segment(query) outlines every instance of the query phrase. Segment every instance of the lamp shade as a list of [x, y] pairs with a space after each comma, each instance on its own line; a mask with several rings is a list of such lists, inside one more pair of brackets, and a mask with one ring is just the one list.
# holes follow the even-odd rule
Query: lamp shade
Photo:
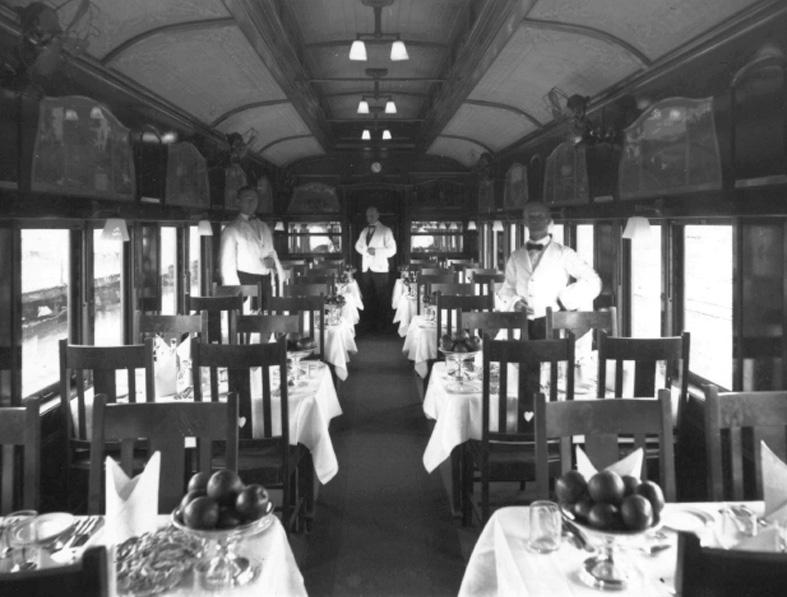
[[102, 240], [111, 241], [119, 241], [126, 242], [130, 240], [125, 220], [121, 218], [108, 218], [105, 223], [101, 236]]
[[385, 105], [384, 112], [384, 113], [389, 114], [396, 114], [397, 112], [397, 108], [395, 102], [392, 100], [387, 100]]
[[622, 238], [629, 239], [641, 238], [651, 233], [651, 229], [649, 221], [647, 218], [639, 216], [633, 216], [628, 218], [625, 228], [622, 234]]
[[198, 222], [198, 232], [200, 236], [212, 236], [213, 232], [211, 224], [209, 220], [203, 219]]
[[367, 61], [367, 55], [365, 43], [361, 39], [357, 39], [352, 43], [349, 54], [349, 59], [353, 61]]
[[357, 113], [360, 114], [368, 114], [370, 113], [370, 109], [368, 101], [362, 99], [361, 101], [360, 99], [357, 109]]
[[361, 138], [363, 140], [371, 140], [371, 134], [369, 129], [364, 129], [362, 133]]
[[390, 140], [393, 138], [389, 129], [384, 129], [382, 133], [382, 140]]
[[495, 220], [493, 223], [492, 230], [496, 232], [500, 232], [504, 231], [503, 223], [499, 220]]
[[277, 221], [274, 226], [274, 230], [280, 232], [284, 232], [285, 230], [284, 223], [281, 221]]
[[409, 60], [409, 56], [404, 42], [398, 38], [392, 43], [390, 55], [390, 61], [404, 61]]
[[469, 221], [467, 225], [467, 229], [468, 231], [472, 231], [477, 230], [477, 226], [475, 221], [471, 220], [472, 221]]

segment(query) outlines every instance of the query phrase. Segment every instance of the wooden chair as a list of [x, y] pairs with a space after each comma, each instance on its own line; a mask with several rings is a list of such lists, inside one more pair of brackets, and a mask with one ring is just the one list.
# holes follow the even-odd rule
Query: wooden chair
[[616, 308], [614, 306], [605, 311], [553, 311], [550, 306], [546, 308], [546, 338], [558, 338], [561, 330], [571, 331], [578, 340], [590, 331], [595, 331], [598, 337], [602, 331], [615, 338], [618, 333]]
[[283, 297], [329, 296], [331, 290], [331, 284], [326, 282], [320, 283], [303, 283], [296, 281], [297, 282], [283, 285]]
[[[0, 496], [0, 514], [5, 514], [20, 509], [38, 509], [41, 459], [41, 421], [39, 417], [40, 402], [37, 397], [27, 399], [22, 406], [4, 407], [0, 408], [0, 445], [11, 450], [16, 446], [21, 446], [23, 452], [22, 457], [23, 466], [21, 476], [14, 470], [3, 471], [2, 480], [2, 492]], [[13, 457], [7, 460], [13, 462]]]
[[464, 328], [476, 333], [481, 337], [485, 334], [492, 338], [496, 337], [500, 330], [507, 330], [507, 340], [528, 340], [528, 325], [527, 314], [523, 311], [512, 311], [508, 312], [494, 311], [462, 312], [462, 323]]
[[715, 501], [728, 500], [762, 499], [761, 440], [765, 441], [770, 449], [783, 459], [787, 458], [787, 391], [719, 392], [717, 387], [708, 385], [705, 389], [705, 431], [708, 483], [710, 498]]
[[436, 312], [436, 336], [437, 348], [439, 348], [442, 334], [453, 334], [461, 331], [465, 328], [462, 317], [464, 312], [473, 311], [484, 311], [491, 310], [490, 300], [484, 296], [447, 295], [437, 292], [435, 296]]
[[[135, 451], [139, 449], [139, 439], [147, 440], [148, 458], [156, 451], [160, 451], [161, 459], [158, 508], [160, 513], [169, 513], [181, 502], [190, 475], [198, 471], [211, 472], [213, 442], [223, 442], [225, 450], [224, 467], [237, 470], [238, 444], [238, 403], [236, 395], [230, 392], [225, 403], [183, 402], [121, 404], [108, 404], [105, 395], [97, 394], [94, 400], [93, 415], [93, 432], [90, 448], [90, 474], [88, 498], [88, 511], [95, 514], [103, 511], [105, 455], [107, 442], [120, 442], [120, 465], [127, 475], [138, 474]], [[197, 470], [187, 470], [185, 438], [197, 438]]]
[[461, 295], [470, 296], [475, 295], [475, 287], [473, 284], [461, 283], [434, 283], [430, 285], [430, 289], [433, 294], [439, 292], [445, 295]]
[[134, 311], [133, 318], [132, 338], [136, 341], [143, 342], [149, 338], [160, 336], [167, 344], [172, 340], [179, 342], [189, 336], [200, 336], [207, 337], [207, 312], [200, 315], [157, 315], [147, 314], [140, 311]]
[[[313, 479], [311, 471], [306, 465], [299, 469], [299, 464], [306, 460], [304, 451], [297, 446], [290, 445], [289, 405], [288, 399], [286, 339], [280, 336], [276, 343], [241, 345], [226, 345], [206, 344], [193, 341], [192, 346], [192, 360], [196, 377], [201, 367], [227, 369], [228, 389], [238, 396], [239, 416], [247, 421], [240, 430], [238, 470], [244, 481], [261, 483], [267, 488], [280, 488], [283, 494], [281, 508], [282, 520], [287, 528], [294, 527], [304, 505], [299, 498], [298, 482], [311, 485]], [[274, 423], [273, 416], [274, 389], [278, 391], [279, 421]], [[252, 393], [252, 375], [260, 380], [259, 401]], [[277, 390], [272, 383], [271, 370], [277, 368], [280, 382]], [[256, 422], [258, 433], [252, 433]], [[201, 395], [196, 395], [196, 400], [202, 400]]]
[[448, 275], [453, 276], [453, 281], [457, 281], [458, 277], [457, 277], [455, 272], [448, 272], [444, 269], [439, 267], [420, 267], [420, 274], [423, 276], [437, 276]]
[[675, 579], [676, 595], [696, 597], [779, 597], [785, 594], [787, 583], [787, 554], [776, 552], [762, 552], [702, 547], [699, 538], [693, 533], [679, 532], [677, 547], [677, 567]]
[[[496, 341], [484, 335], [483, 364], [481, 440], [471, 440], [466, 445], [462, 474], [463, 492], [463, 522], [468, 525], [472, 519], [474, 470], [480, 471], [481, 490], [481, 522], [485, 525], [490, 513], [489, 485], [494, 481], [523, 482], [536, 480], [535, 438], [533, 417], [535, 396], [541, 392], [541, 376], [542, 364], [549, 363], [549, 392], [551, 401], [558, 400], [558, 364], [563, 361], [566, 365], [565, 401], [573, 401], [574, 337], [569, 334], [568, 338], [558, 340]], [[518, 383], [516, 389], [508, 389], [509, 365], [518, 365]], [[494, 390], [489, 380], [493, 362], [499, 367], [499, 382]]]
[[466, 280], [478, 287], [478, 291], [482, 294], [492, 296], [493, 302], [496, 289], [495, 284], [503, 282], [505, 278], [504, 274], [494, 269], [472, 269], [466, 271]]
[[72, 564], [49, 567], [32, 570], [0, 574], [0, 594], [6, 597], [61, 597], [75, 595], [83, 597], [106, 597], [110, 594], [109, 585], [109, 565], [106, 546], [94, 546], [86, 549], [80, 560]]
[[[667, 501], [676, 501], [676, 485], [673, 432], [670, 391], [661, 389], [657, 399], [584, 400], [547, 403], [544, 395], [540, 393], [536, 396], [535, 410], [536, 492], [542, 499], [549, 499], [550, 473], [550, 441], [559, 439], [561, 472], [565, 473], [573, 468], [574, 459], [573, 455], [574, 437], [584, 436], [584, 449], [590, 459], [599, 470], [619, 460], [626, 453], [638, 448], [646, 449], [646, 438], [657, 437], [659, 448], [659, 482]], [[642, 476], [647, 475], [644, 456]]]
[[[116, 372], [126, 371], [128, 387], [128, 402], [137, 402], [136, 381], [136, 369], [143, 369], [145, 373], [145, 402], [155, 401], [155, 384], [152, 343], [151, 338], [139, 345], [111, 346], [68, 345], [66, 338], [59, 341], [60, 366], [60, 397], [63, 422], [65, 449], [66, 483], [68, 488], [72, 469], [89, 471], [90, 430], [87, 425], [87, 414], [86, 391], [92, 382], [93, 395], [104, 394], [108, 402], [116, 402], [118, 398], [118, 388], [116, 384]], [[76, 400], [76, 416], [72, 416], [72, 403]], [[72, 381], [76, 386], [76, 397], [73, 396]]]
[[318, 284], [327, 285], [329, 289], [332, 287], [336, 278], [337, 274], [333, 273], [333, 270], [329, 271], [317, 270], [309, 270], [309, 272], [299, 276], [297, 276], [293, 282], [296, 284]]
[[610, 337], [603, 333], [599, 337], [597, 398], [606, 398], [607, 361], [615, 361], [615, 375], [613, 397], [622, 397], [624, 392], [623, 385], [623, 361], [634, 361], [633, 396], [642, 396], [655, 395], [658, 388], [656, 384], [658, 363], [662, 360], [666, 365], [664, 388], [671, 389], [675, 372], [680, 372], [680, 396], [677, 410], [679, 419], [687, 401], [688, 393], [688, 382], [690, 335], [687, 331], [680, 336], [659, 338], [630, 338]]
[[323, 358], [325, 351], [325, 309], [323, 296], [298, 296], [296, 297], [275, 297], [270, 300], [265, 313], [273, 315], [282, 314], [298, 314], [300, 318], [300, 333], [304, 335], [308, 331], [318, 342], [319, 358]]
[[299, 315], [242, 315], [237, 318], [236, 325], [236, 331], [239, 337], [239, 343], [249, 344], [251, 339], [251, 334], [259, 334], [259, 342], [267, 342], [272, 334], [280, 334], [299, 333], [301, 323]]
[[189, 311], [196, 311], [207, 314], [207, 342], [223, 342], [222, 333], [222, 314], [226, 312], [228, 316], [228, 336], [230, 340], [236, 337], [234, 327], [235, 316], [243, 313], [244, 296], [217, 296], [207, 297], [187, 296], [187, 307]]

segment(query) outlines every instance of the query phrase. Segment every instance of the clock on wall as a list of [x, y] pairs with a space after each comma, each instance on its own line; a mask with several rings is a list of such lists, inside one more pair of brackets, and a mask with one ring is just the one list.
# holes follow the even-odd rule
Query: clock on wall
[[382, 164], [376, 161], [372, 163], [370, 167], [372, 172], [376, 174], [381, 172], [382, 168]]

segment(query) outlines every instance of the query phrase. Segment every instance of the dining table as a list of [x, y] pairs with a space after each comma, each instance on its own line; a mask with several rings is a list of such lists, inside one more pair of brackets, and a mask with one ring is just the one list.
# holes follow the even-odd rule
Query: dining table
[[405, 334], [402, 351], [408, 359], [414, 362], [414, 370], [422, 379], [427, 376], [429, 369], [429, 362], [438, 358], [437, 341], [437, 333], [436, 322], [425, 315], [414, 315], [410, 321]]
[[[589, 597], [599, 595], [603, 592], [593, 587], [582, 571], [584, 562], [591, 554], [565, 534], [558, 550], [548, 553], [539, 553], [529, 548], [530, 510], [529, 506], [511, 506], [496, 510], [485, 525], [469, 558], [459, 592], [459, 597], [493, 597], [500, 596], [537, 597], [544, 596]], [[630, 576], [626, 588], [615, 593], [622, 596], [649, 597], [675, 596], [675, 577], [677, 566], [677, 530], [695, 532], [703, 545], [720, 547], [721, 509], [725, 504], [711, 502], [691, 503], [666, 503], [658, 527], [616, 544], [629, 562]], [[761, 551], [777, 551], [778, 529], [771, 528], [758, 531], [760, 535], [743, 538], [737, 543], [724, 546], [734, 549], [747, 549]], [[745, 502], [746, 506], [756, 515], [762, 515], [764, 502]], [[595, 542], [591, 534], [586, 536], [592, 547]]]
[[[242, 597], [254, 595], [307, 596], [302, 575], [298, 567], [283, 526], [275, 514], [270, 514], [269, 523], [261, 532], [242, 536], [235, 548], [236, 553], [249, 557], [261, 563], [257, 577], [247, 584], [222, 590], [220, 594]], [[100, 516], [103, 522], [81, 547], [50, 552], [48, 548], [41, 548], [37, 557], [38, 567], [47, 568], [69, 564], [81, 557], [85, 550], [94, 546], [105, 546], [108, 551], [108, 567], [109, 593], [111, 597], [127, 595], [131, 597], [136, 593], [124, 592], [117, 582], [118, 546], [114, 544], [107, 529], [113, 523], [107, 516]], [[181, 582], [172, 588], [155, 594], [165, 596], [199, 596], [217, 595], [216, 591], [210, 591], [203, 587], [197, 574], [192, 571], [183, 575]], [[170, 514], [160, 514], [155, 521], [159, 530], [172, 526]], [[76, 516], [74, 528], [87, 516]]]
[[357, 325], [360, 320], [360, 312], [364, 307], [362, 296], [358, 283], [353, 277], [346, 281], [339, 281], [336, 285], [337, 294], [343, 296], [345, 301], [341, 311], [343, 320], [348, 322], [353, 326]]
[[391, 306], [394, 312], [393, 322], [398, 324], [397, 330], [400, 337], [405, 337], [409, 329], [412, 319], [418, 315], [418, 307], [415, 293], [413, 292], [414, 282], [406, 282], [403, 278], [399, 278], [395, 281], [392, 293]]

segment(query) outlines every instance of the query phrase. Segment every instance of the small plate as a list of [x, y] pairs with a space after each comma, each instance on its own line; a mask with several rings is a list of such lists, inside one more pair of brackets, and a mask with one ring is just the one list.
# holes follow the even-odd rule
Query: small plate
[[663, 527], [675, 531], [680, 531], [696, 533], [701, 531], [714, 521], [714, 517], [709, 513], [703, 510], [689, 506], [676, 505], [672, 506], [668, 505], [661, 514], [661, 522]]
[[30, 524], [35, 523], [38, 531], [37, 542], [43, 544], [51, 542], [74, 527], [76, 519], [73, 514], [62, 512], [54, 512], [39, 515], [35, 518], [27, 519], [14, 528], [14, 533], [20, 533], [23, 528]]

